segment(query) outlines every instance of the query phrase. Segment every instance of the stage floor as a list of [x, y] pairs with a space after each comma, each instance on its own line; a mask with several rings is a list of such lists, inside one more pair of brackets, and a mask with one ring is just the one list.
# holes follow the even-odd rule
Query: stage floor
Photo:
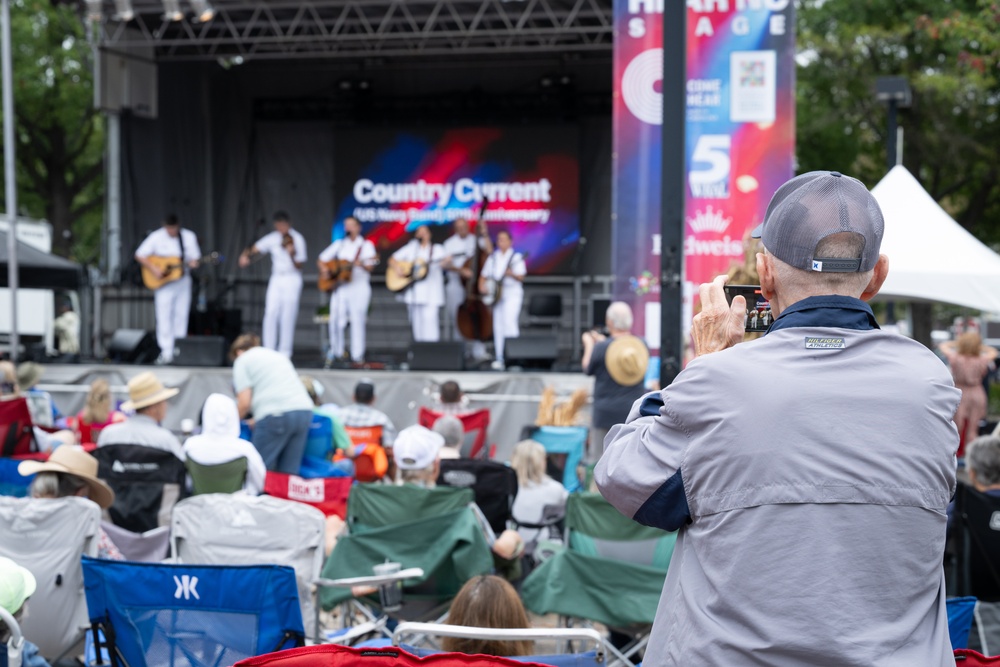
[[[523, 426], [534, 423], [540, 396], [545, 387], [552, 386], [560, 397], [567, 397], [580, 386], [592, 391], [593, 379], [581, 373], [534, 372], [529, 371], [447, 372], [388, 370], [330, 370], [301, 368], [300, 373], [317, 379], [325, 389], [323, 401], [342, 405], [350, 403], [354, 386], [362, 378], [371, 378], [376, 390], [375, 407], [385, 412], [398, 429], [415, 424], [420, 405], [433, 407], [439, 385], [448, 379], [457, 381], [469, 398], [469, 409], [491, 408], [489, 442], [497, 445], [497, 460], [507, 461]], [[117, 400], [126, 400], [128, 380], [141, 372], [152, 371], [168, 386], [181, 388], [178, 396], [171, 400], [165, 426], [179, 433], [181, 420], [187, 418], [199, 421], [201, 407], [209, 394], [217, 392], [233, 396], [231, 369], [103, 364], [47, 364], [39, 387], [51, 393], [58, 408], [64, 414], [74, 414], [82, 408], [89, 385], [95, 378], [104, 377], [110, 382]], [[580, 411], [582, 424], [590, 424], [589, 406]]]

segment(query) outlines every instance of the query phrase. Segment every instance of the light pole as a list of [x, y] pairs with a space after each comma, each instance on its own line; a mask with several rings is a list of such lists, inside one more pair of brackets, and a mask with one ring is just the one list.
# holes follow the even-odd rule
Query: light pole
[[[886, 145], [887, 153], [887, 172], [901, 162], [901, 142], [898, 136], [900, 132], [898, 125], [898, 109], [911, 107], [912, 100], [912, 92], [908, 82], [904, 77], [894, 76], [876, 78], [876, 99], [888, 104]], [[896, 323], [895, 302], [889, 301], [886, 305], [886, 318], [889, 324]]]

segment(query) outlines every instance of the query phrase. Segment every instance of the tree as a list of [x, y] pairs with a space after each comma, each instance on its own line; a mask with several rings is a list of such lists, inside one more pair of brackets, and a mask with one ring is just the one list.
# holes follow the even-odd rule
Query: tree
[[17, 140], [17, 176], [20, 213], [35, 217], [44, 217], [53, 225], [53, 252], [89, 263], [97, 257], [102, 216], [104, 126], [100, 113], [93, 106], [93, 57], [77, 7], [70, 5], [57, 5], [41, 0], [11, 0], [11, 19], [14, 77], [14, 100]]
[[873, 186], [885, 173], [886, 104], [875, 99], [875, 79], [879, 76], [904, 76], [913, 88], [913, 107], [900, 110], [900, 123], [905, 132], [903, 163], [957, 221], [986, 242], [1000, 243], [1000, 89], [997, 75], [1000, 50], [1000, 10], [995, 0], [801, 0], [798, 13], [798, 50], [797, 118], [799, 170], [840, 169]]

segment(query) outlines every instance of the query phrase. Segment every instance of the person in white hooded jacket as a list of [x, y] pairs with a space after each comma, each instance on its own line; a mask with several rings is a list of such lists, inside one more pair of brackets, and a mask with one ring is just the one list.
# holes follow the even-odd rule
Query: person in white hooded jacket
[[215, 392], [207, 398], [202, 411], [202, 430], [200, 434], [189, 437], [183, 445], [187, 459], [203, 465], [215, 465], [229, 462], [245, 456], [248, 462], [244, 491], [251, 495], [258, 495], [263, 491], [266, 472], [266, 467], [262, 458], [251, 442], [240, 438], [240, 422], [236, 402], [230, 397]]

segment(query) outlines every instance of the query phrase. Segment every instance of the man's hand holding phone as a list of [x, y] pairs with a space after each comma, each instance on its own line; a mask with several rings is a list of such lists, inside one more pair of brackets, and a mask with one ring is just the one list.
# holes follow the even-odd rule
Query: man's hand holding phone
[[729, 278], [721, 274], [710, 283], [705, 283], [700, 286], [701, 311], [693, 318], [692, 333], [695, 355], [699, 356], [729, 348], [743, 340], [746, 314], [746, 299], [741, 295], [734, 296], [732, 304], [727, 303], [724, 287]]

